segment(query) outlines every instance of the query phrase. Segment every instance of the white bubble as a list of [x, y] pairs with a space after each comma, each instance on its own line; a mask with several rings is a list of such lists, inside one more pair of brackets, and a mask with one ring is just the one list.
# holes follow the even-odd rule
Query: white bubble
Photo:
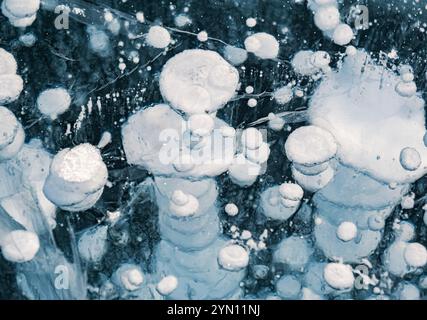
[[357, 233], [357, 227], [354, 223], [350, 222], [342, 222], [338, 227], [337, 231], [337, 235], [339, 239], [346, 242], [349, 241], [353, 240], [356, 237]]
[[149, 45], [155, 48], [165, 48], [169, 45], [171, 41], [171, 37], [169, 32], [168, 31], [168, 30], [163, 27], [159, 26], [152, 26], [149, 30], [149, 31], [146, 37], [146, 40]]
[[327, 284], [336, 289], [341, 290], [350, 289], [353, 285], [355, 280], [354, 277], [351, 266], [340, 263], [330, 263], [325, 266], [324, 271], [324, 277]]
[[247, 27], [252, 28], [256, 26], [257, 22], [258, 21], [254, 18], [248, 18], [247, 20], [246, 18], [246, 23]]
[[236, 216], [239, 212], [238, 206], [233, 203], [228, 203], [225, 207], [225, 212], [230, 216]]
[[44, 91], [38, 96], [37, 101], [37, 106], [41, 113], [51, 118], [51, 119], [55, 119], [60, 115], [67, 111], [69, 109], [71, 102], [71, 98], [67, 90], [63, 88], [54, 88], [52, 89], [48, 89]]
[[202, 31], [197, 34], [197, 39], [201, 42], [206, 42], [208, 39], [208, 35], [206, 31]]

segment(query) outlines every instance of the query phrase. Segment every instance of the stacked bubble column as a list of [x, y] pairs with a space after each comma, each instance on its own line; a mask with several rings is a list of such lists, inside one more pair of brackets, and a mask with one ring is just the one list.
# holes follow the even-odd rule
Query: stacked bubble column
[[[193, 181], [176, 178], [156, 178], [156, 197], [159, 209], [159, 225], [162, 239], [157, 250], [157, 271], [160, 276], [175, 275], [178, 279], [178, 288], [167, 298], [174, 299], [220, 299], [239, 295], [239, 285], [245, 274], [245, 270], [229, 270], [222, 268], [218, 262], [219, 251], [227, 245], [227, 241], [221, 237], [221, 230], [216, 201], [218, 194], [216, 183], [214, 179], [206, 179], [198, 181]], [[173, 203], [179, 195], [186, 197], [190, 196], [197, 200], [198, 206], [195, 212], [187, 216], [180, 216], [173, 208], [181, 203]], [[182, 206], [186, 205], [182, 202]]]

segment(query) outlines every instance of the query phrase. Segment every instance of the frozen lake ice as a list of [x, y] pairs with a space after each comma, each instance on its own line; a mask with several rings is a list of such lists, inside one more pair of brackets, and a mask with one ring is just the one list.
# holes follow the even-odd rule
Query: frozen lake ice
[[1, 0], [0, 27], [0, 299], [142, 299], [146, 300], [229, 299], [337, 300], [427, 299], [427, 133], [425, 119], [427, 76], [427, 0], [404, 3], [400, 1], [302, 0], [125, 1], [121, 0]]

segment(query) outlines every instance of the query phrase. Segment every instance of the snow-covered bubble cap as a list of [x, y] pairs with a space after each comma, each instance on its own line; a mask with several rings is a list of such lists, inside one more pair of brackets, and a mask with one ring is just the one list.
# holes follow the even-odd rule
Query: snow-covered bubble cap
[[170, 43], [171, 41], [171, 37], [169, 31], [163, 27], [159, 26], [154, 26], [150, 27], [149, 31], [146, 37], [146, 42], [151, 46], [155, 48], [159, 48], [159, 49], [167, 47]]
[[180, 190], [177, 190], [173, 192], [171, 199], [170, 206], [171, 212], [180, 217], [184, 217], [191, 216], [195, 214], [199, 208], [199, 202], [197, 198], [191, 194], [187, 194]]
[[330, 5], [332, 6], [326, 6], [318, 8], [315, 13], [314, 18], [315, 24], [320, 30], [325, 31], [329, 31], [334, 29], [339, 25], [340, 21], [340, 15], [339, 11], [337, 7]]
[[23, 89], [23, 82], [22, 78], [18, 75], [12, 74], [2, 74], [4, 75], [0, 75], [0, 104], [4, 103], [8, 103], [16, 100], [19, 96]]
[[304, 192], [300, 185], [293, 183], [284, 183], [280, 185], [279, 190], [280, 195], [284, 198], [287, 199], [295, 201], [299, 201], [303, 198]]
[[66, 183], [77, 184], [77, 185], [86, 184], [90, 186], [86, 192], [94, 191], [104, 186], [106, 182], [108, 174], [108, 171], [106, 166], [102, 159], [99, 149], [88, 143], [83, 143], [71, 149], [68, 148], [61, 151], [55, 156], [51, 165], [51, 173], [52, 173]]
[[427, 251], [425, 247], [419, 243], [412, 243], [408, 244], [404, 252], [404, 258], [407, 264], [411, 266], [412, 267], [416, 267], [416, 268], [425, 266], [427, 263]]
[[193, 134], [200, 136], [206, 136], [210, 134], [213, 130], [215, 126], [214, 120], [210, 115], [204, 114], [196, 114], [189, 117], [188, 124], [189, 128]]
[[2, 48], [0, 48], [0, 75], [7, 74], [16, 74], [17, 70], [17, 63], [13, 55]]
[[159, 283], [157, 284], [156, 288], [157, 290], [161, 295], [166, 296], [170, 295], [173, 291], [175, 291], [178, 286], [178, 279], [174, 276], [172, 274], [161, 279]]
[[270, 34], [263, 32], [259, 32], [261, 33], [256, 33], [246, 38], [244, 42], [245, 47], [247, 51], [253, 53], [258, 57], [262, 59], [273, 59], [277, 58], [279, 51], [279, 44], [276, 38]]
[[255, 128], [248, 128], [242, 132], [241, 141], [242, 145], [246, 148], [254, 150], [260, 148], [263, 142], [263, 137], [262, 132]]
[[218, 256], [218, 261], [221, 266], [225, 269], [232, 271], [236, 271], [244, 268], [248, 266], [249, 260], [249, 255], [247, 251], [241, 246], [236, 244], [232, 244], [225, 247], [220, 250]]
[[329, 160], [334, 157], [337, 151], [337, 145], [335, 140], [331, 133], [317, 126], [305, 126], [297, 129], [291, 133], [285, 144], [285, 149], [287, 157], [293, 162], [306, 165], [313, 165], [322, 163]]
[[355, 280], [351, 266], [346, 264], [338, 263], [330, 263], [325, 266], [324, 271], [324, 278], [328, 285], [338, 290], [343, 290], [352, 288]]
[[20, 230], [15, 230], [6, 235], [2, 240], [1, 244], [2, 250], [3, 255], [6, 260], [17, 263], [21, 263], [30, 261], [34, 258], [38, 251], [40, 247], [40, 243], [37, 234], [28, 231]]
[[43, 187], [43, 191], [46, 197], [57, 206], [64, 210], [75, 212], [87, 210], [94, 206], [101, 196], [107, 183], [108, 171], [106, 166], [102, 159], [99, 149], [92, 145], [85, 143], [70, 149], [68, 148], [60, 151], [54, 158], [51, 164], [48, 176]]
[[172, 57], [164, 66], [160, 76], [160, 90], [165, 100], [169, 101], [172, 107], [188, 114], [212, 113], [221, 108], [234, 96], [238, 86], [239, 80], [239, 75], [236, 69], [221, 57], [218, 53], [209, 50], [194, 49], [190, 50], [186, 50]]
[[70, 106], [71, 102], [71, 98], [67, 90], [59, 87], [59, 88], [48, 89], [44, 91], [38, 96], [37, 100], [37, 104], [38, 108], [43, 115], [49, 116], [53, 120], [57, 118], [57, 116], [62, 114], [67, 111]]
[[34, 15], [39, 9], [40, 7], [40, 0], [4, 0], [3, 2], [5, 7], [14, 17], [18, 18], [22, 18]]
[[14, 114], [8, 109], [4, 107], [0, 106], [0, 161], [12, 158], [20, 151], [24, 143], [25, 139], [25, 134], [22, 126], [16, 118]]

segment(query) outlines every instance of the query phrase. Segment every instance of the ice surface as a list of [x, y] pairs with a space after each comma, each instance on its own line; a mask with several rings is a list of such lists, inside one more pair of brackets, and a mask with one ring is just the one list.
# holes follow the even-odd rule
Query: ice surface
[[67, 1], [71, 31], [57, 30], [56, 0], [2, 0], [2, 10], [0, 62], [0, 230], [0, 298], [69, 299], [426, 299], [426, 203], [425, 55], [425, 14], [422, 2], [402, 3], [374, 0], [369, 3], [369, 26], [362, 31], [357, 25], [359, 7], [347, 0], [271, 1], [187, 1], [186, 6], [149, 1], [143, 6], [139, 1]]

